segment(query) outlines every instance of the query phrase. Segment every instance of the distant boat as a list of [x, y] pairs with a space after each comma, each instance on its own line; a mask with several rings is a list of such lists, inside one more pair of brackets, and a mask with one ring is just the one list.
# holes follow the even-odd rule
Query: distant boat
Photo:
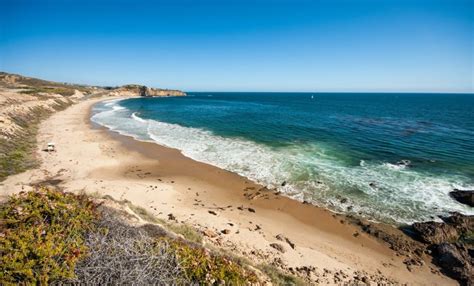
[[311, 99], [314, 99], [314, 95], [313, 96], [312, 94]]

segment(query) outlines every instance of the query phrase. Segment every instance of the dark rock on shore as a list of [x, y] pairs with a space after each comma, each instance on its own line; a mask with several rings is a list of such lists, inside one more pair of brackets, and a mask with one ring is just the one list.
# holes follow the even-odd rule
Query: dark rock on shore
[[415, 233], [415, 236], [420, 240], [425, 243], [432, 244], [438, 244], [447, 241], [454, 241], [459, 238], [459, 234], [455, 227], [444, 223], [436, 222], [424, 222], [420, 223], [413, 223], [412, 227]]
[[471, 216], [463, 215], [457, 212], [453, 212], [450, 216], [445, 217], [441, 217], [441, 218], [445, 223], [455, 227], [459, 232], [464, 233], [473, 232], [474, 230], [474, 216]]
[[438, 265], [442, 267], [443, 271], [449, 276], [455, 278], [465, 285], [472, 285], [474, 280], [474, 275], [472, 267], [473, 259], [474, 259], [472, 250], [470, 254], [468, 248], [464, 245], [460, 243], [442, 243], [436, 246], [436, 254], [435, 261]]
[[433, 250], [432, 254], [434, 263], [440, 266], [445, 274], [457, 280], [463, 285], [474, 285], [474, 276], [472, 264], [474, 263], [474, 216], [467, 216], [456, 212], [447, 217], [442, 217], [443, 222], [437, 222], [431, 221], [413, 224], [411, 229], [414, 237], [427, 244], [427, 249]]
[[474, 190], [461, 190], [455, 189], [455, 190], [449, 193], [451, 197], [455, 199], [457, 201], [463, 204], [468, 205], [472, 207], [474, 207]]

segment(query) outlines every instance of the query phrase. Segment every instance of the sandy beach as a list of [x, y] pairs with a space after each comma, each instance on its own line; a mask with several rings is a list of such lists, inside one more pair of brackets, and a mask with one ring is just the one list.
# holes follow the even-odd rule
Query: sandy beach
[[[68, 191], [112, 196], [116, 200], [127, 200], [146, 209], [158, 218], [189, 224], [205, 234], [206, 243], [226, 250], [256, 262], [272, 263], [300, 273], [313, 268], [308, 275], [313, 284], [341, 284], [358, 273], [370, 276], [386, 284], [433, 285], [457, 285], [456, 281], [439, 274], [438, 268], [426, 258], [423, 265], [409, 271], [403, 262], [406, 257], [401, 257], [386, 244], [362, 232], [345, 217], [321, 208], [289, 199], [236, 174], [185, 157], [177, 150], [146, 142], [140, 142], [97, 126], [90, 121], [91, 106], [99, 101], [113, 99], [109, 97], [84, 100], [58, 113], [41, 123], [38, 138], [38, 154], [42, 163], [40, 167], [8, 178], [0, 184], [0, 193], [3, 199], [10, 194], [32, 189], [31, 183], [55, 180]], [[55, 142], [58, 151], [49, 153], [41, 151], [48, 142]]]

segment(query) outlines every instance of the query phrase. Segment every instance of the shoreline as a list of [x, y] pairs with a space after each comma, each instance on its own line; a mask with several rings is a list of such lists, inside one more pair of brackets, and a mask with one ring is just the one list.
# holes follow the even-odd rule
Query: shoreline
[[[378, 240], [360, 231], [358, 227], [351, 224], [345, 215], [335, 213], [323, 208], [307, 204], [267, 191], [258, 191], [263, 187], [239, 175], [186, 157], [178, 150], [162, 146], [155, 143], [139, 141], [131, 137], [119, 134], [89, 120], [92, 106], [101, 100], [118, 99], [108, 97], [82, 101], [62, 112], [58, 112], [41, 124], [38, 139], [39, 146], [49, 141], [57, 142], [58, 151], [54, 153], [39, 152], [42, 162], [41, 167], [9, 178], [1, 184], [2, 195], [28, 189], [29, 182], [57, 178], [67, 190], [109, 195], [116, 199], [126, 199], [146, 209], [159, 218], [166, 219], [173, 217], [175, 221], [189, 224], [204, 232], [216, 234], [205, 235], [207, 243], [224, 248], [237, 254], [261, 261], [280, 261], [287, 268], [307, 267], [311, 266], [317, 268], [310, 281], [333, 284], [335, 272], [342, 269], [349, 273], [364, 271], [371, 275], [379, 275], [400, 283], [414, 283], [422, 285], [455, 285], [456, 281], [431, 271], [437, 268], [426, 261], [424, 265], [412, 272], [408, 271], [401, 257]], [[289, 239], [296, 247], [275, 237], [280, 234]], [[271, 244], [278, 243], [284, 247], [284, 252], [275, 249]], [[327, 270], [331, 271], [325, 278], [322, 274]]]

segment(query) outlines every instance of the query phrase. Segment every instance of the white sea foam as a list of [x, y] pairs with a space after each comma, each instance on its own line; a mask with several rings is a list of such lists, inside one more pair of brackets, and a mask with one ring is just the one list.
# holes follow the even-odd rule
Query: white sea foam
[[135, 113], [132, 113], [131, 118], [138, 121], [142, 123], [147, 123], [147, 120], [143, 119], [137, 115], [137, 112], [133, 112]]
[[[234, 172], [271, 187], [277, 187], [286, 194], [296, 199], [310, 201], [316, 204], [327, 206], [339, 211], [357, 212], [374, 219], [396, 222], [411, 222], [415, 220], [429, 219], [433, 215], [445, 214], [450, 211], [459, 211], [465, 213], [474, 214], [470, 208], [460, 204], [449, 198], [449, 192], [454, 188], [474, 188], [466, 178], [458, 176], [434, 176], [401, 165], [384, 162], [369, 162], [361, 160], [359, 165], [350, 166], [331, 155], [338, 151], [328, 146], [313, 144], [299, 144], [278, 148], [256, 143], [242, 138], [229, 138], [216, 135], [209, 131], [141, 118], [137, 112], [132, 112], [120, 106], [117, 100], [111, 104], [107, 103], [97, 107], [98, 112], [93, 116], [92, 120], [122, 134], [130, 135], [137, 139], [151, 141], [181, 150], [188, 157]], [[348, 203], [341, 203], [341, 197], [347, 198]], [[284, 186], [280, 186], [283, 181], [288, 183]]]
[[384, 163], [382, 165], [387, 168], [393, 170], [402, 170], [406, 168], [406, 165], [400, 164]]

